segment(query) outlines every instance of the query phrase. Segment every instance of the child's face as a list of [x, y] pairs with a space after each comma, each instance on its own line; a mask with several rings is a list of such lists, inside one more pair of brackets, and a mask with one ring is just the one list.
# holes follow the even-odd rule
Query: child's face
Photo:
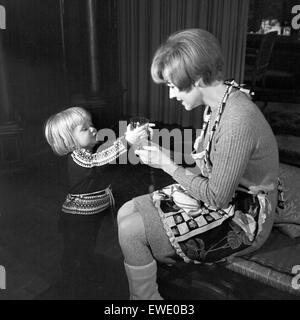
[[73, 135], [75, 139], [81, 148], [86, 148], [88, 149], [93, 147], [96, 143], [96, 137], [97, 131], [93, 126], [93, 124], [89, 121], [85, 121], [84, 123], [79, 125], [75, 127], [73, 131]]

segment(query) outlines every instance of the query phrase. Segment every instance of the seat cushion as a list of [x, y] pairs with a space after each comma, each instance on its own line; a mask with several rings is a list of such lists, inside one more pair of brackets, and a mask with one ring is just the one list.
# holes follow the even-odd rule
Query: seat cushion
[[[298, 167], [280, 163], [280, 178], [282, 182], [284, 201], [284, 208], [280, 209], [276, 211], [274, 222], [274, 226], [287, 235], [293, 238], [300, 237], [300, 168]], [[298, 147], [295, 146], [294, 150], [296, 153], [298, 148], [299, 155], [300, 155], [300, 144]], [[285, 145], [287, 146], [290, 142], [288, 140]]]
[[300, 238], [293, 239], [285, 235], [278, 230], [274, 229], [265, 244], [257, 251], [247, 256], [239, 257], [234, 257], [230, 263], [226, 267], [231, 270], [242, 274], [246, 276], [260, 281], [273, 287], [293, 294], [300, 295], [300, 289], [295, 286], [292, 286], [292, 282], [295, 277], [295, 274], [300, 267]]
[[[227, 268], [242, 274], [248, 277], [258, 280], [275, 288], [294, 294], [300, 295], [300, 289], [297, 284], [295, 277], [295, 273], [299, 272], [300, 268], [300, 168], [280, 163], [280, 177], [283, 183], [284, 196], [285, 200], [285, 206], [283, 210], [278, 210], [275, 217], [273, 229], [270, 236], [263, 246], [255, 252], [247, 256], [239, 257], [233, 257], [230, 264], [227, 265]], [[292, 283], [296, 283], [293, 287]]]

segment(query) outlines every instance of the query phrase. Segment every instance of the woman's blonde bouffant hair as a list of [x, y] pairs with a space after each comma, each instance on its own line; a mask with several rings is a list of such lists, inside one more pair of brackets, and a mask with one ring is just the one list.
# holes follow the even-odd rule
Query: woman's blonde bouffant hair
[[204, 85], [210, 85], [215, 81], [223, 80], [223, 58], [219, 42], [216, 37], [207, 31], [200, 29], [186, 29], [172, 34], [157, 50], [153, 58], [151, 68], [151, 74], [155, 83], [162, 83], [171, 82], [181, 91], [189, 91], [201, 77]]
[[86, 121], [91, 121], [91, 116], [88, 111], [80, 107], [71, 107], [49, 117], [45, 124], [44, 129], [45, 136], [47, 141], [55, 153], [61, 156], [69, 153], [78, 148], [79, 148], [78, 144], [73, 135], [73, 131], [76, 126], [80, 125]]

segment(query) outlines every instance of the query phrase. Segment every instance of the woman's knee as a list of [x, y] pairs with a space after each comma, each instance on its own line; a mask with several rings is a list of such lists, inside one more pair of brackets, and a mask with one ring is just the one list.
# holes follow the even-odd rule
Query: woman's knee
[[129, 238], [144, 237], [145, 232], [142, 218], [139, 213], [135, 210], [134, 206], [133, 201], [129, 201], [122, 206], [119, 211], [117, 220], [118, 222], [118, 226], [119, 238]]
[[133, 200], [126, 202], [118, 211], [117, 218], [118, 226], [122, 221], [122, 220], [126, 219], [127, 216], [132, 214], [134, 211], [134, 205]]

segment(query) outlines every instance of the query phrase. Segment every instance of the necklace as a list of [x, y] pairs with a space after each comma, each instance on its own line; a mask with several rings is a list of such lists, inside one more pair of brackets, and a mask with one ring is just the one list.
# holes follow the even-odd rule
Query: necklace
[[[217, 115], [215, 119], [214, 123], [209, 133], [209, 137], [207, 145], [205, 149], [205, 151], [200, 153], [203, 154], [203, 159], [206, 166], [209, 172], [211, 172], [212, 167], [212, 163], [209, 156], [211, 149], [212, 142], [214, 134], [218, 126], [228, 98], [233, 88], [238, 89], [242, 89], [238, 85], [234, 80], [230, 81], [226, 81], [223, 83], [227, 86], [219, 106], [218, 108]], [[209, 106], [208, 105], [203, 115], [204, 120], [203, 127], [199, 137], [197, 138], [195, 142], [194, 149], [197, 149], [197, 146], [200, 141], [203, 140], [211, 119], [211, 110]]]

